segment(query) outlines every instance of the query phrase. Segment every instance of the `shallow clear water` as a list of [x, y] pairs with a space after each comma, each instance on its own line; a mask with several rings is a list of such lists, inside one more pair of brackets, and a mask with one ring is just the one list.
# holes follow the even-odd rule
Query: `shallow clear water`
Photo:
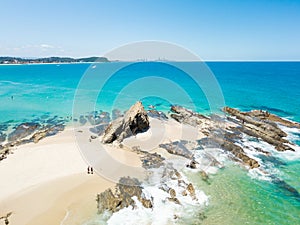
[[[189, 178], [199, 186], [206, 194], [210, 196], [210, 203], [208, 208], [205, 213], [206, 217], [201, 224], [237, 224], [235, 225], [244, 224], [299, 224], [300, 201], [294, 197], [287, 191], [268, 181], [262, 181], [254, 179], [247, 175], [247, 171], [235, 165], [228, 165], [227, 167], [211, 177], [210, 185], [203, 181], [195, 174], [190, 174]], [[287, 165], [283, 170], [298, 169], [292, 166]], [[299, 181], [294, 180], [289, 184], [298, 183], [297, 189], [300, 190]], [[294, 163], [299, 164], [300, 160]]]

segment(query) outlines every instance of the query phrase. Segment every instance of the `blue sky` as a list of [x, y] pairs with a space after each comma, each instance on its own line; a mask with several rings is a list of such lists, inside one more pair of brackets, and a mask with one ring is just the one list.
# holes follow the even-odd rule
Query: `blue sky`
[[100, 56], [113, 48], [132, 42], [146, 40], [159, 40], [171, 42], [186, 47], [205, 60], [300, 60], [300, 1], [232, 0], [224, 1], [220, 0], [216, 1], [194, 0], [180, 1], [176, 0], [170, 1], [166, 0], [162, 1], [108, 0], [48, 0], [28, 0], [24, 1], [10, 0], [0, 0], [0, 16], [1, 24], [0, 47], [0, 55], [30, 57], [53, 56], [51, 55], [80, 57], [93, 55]]

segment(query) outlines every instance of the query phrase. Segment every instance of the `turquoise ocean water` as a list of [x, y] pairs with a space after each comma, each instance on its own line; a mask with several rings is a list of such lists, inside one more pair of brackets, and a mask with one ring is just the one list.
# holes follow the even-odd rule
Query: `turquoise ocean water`
[[[154, 105], [158, 109], [167, 112], [171, 104], [179, 104], [204, 113], [210, 113], [211, 110], [207, 92], [200, 89], [195, 82], [189, 78], [184, 71], [166, 64], [157, 62], [131, 64], [112, 75], [99, 92], [99, 88], [102, 84], [101, 71], [107, 71], [117, 63], [107, 63], [94, 65], [86, 64], [32, 65], [6, 65], [0, 66], [0, 123], [16, 124], [49, 115], [56, 115], [63, 118], [71, 119], [74, 100], [82, 104], [76, 113], [83, 114], [100, 109], [109, 111], [113, 108], [125, 110], [137, 100], [142, 100], [145, 106]], [[210, 201], [203, 224], [300, 224], [300, 199], [290, 193], [279, 185], [250, 175], [247, 171], [231, 163], [212, 177], [210, 184], [203, 182], [195, 174], [186, 174], [210, 197]], [[283, 117], [300, 122], [300, 62], [209, 62], [207, 64], [218, 82], [222, 91], [224, 100], [226, 105], [244, 110], [259, 109], [267, 110]], [[298, 153], [286, 157], [280, 154], [276, 155], [276, 159], [269, 166], [270, 171], [300, 192], [300, 158]], [[291, 130], [291, 137], [295, 143], [299, 143], [300, 137], [299, 131]], [[88, 80], [82, 85], [78, 84], [87, 71]], [[183, 225], [189, 222], [182, 221]]]

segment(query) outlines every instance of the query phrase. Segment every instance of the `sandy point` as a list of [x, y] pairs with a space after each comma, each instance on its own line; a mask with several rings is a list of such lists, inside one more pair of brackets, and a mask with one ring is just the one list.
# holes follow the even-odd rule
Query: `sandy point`
[[[87, 164], [83, 159], [78, 149], [74, 136], [74, 130], [68, 129], [56, 135], [45, 139], [36, 144], [32, 143], [17, 147], [14, 151], [14, 154], [9, 155], [8, 158], [0, 162], [0, 175], [1, 179], [0, 188], [0, 217], [9, 212], [13, 212], [9, 219], [10, 224], [22, 225], [27, 224], [61, 224], [62, 219], [67, 223], [72, 218], [79, 222], [70, 224], [80, 224], [80, 222], [96, 213], [96, 194], [114, 185], [115, 184], [95, 174], [87, 174]], [[80, 210], [80, 216], [73, 213]], [[72, 215], [68, 218], [66, 215]]]

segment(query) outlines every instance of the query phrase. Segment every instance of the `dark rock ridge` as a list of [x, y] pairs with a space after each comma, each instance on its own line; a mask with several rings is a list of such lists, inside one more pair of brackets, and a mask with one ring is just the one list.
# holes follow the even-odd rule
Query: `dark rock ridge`
[[148, 199], [144, 196], [140, 181], [135, 178], [125, 177], [121, 177], [119, 181], [115, 188], [115, 192], [109, 189], [97, 195], [97, 203], [98, 213], [102, 213], [106, 210], [113, 212], [117, 212], [123, 208], [131, 206], [135, 208], [135, 203], [132, 197], [136, 196], [137, 198], [142, 204], [146, 208], [153, 208], [153, 203], [151, 199]]
[[140, 132], [142, 132], [146, 131], [149, 127], [149, 119], [147, 114], [141, 102], [139, 101], [134, 105], [125, 113], [124, 117], [120, 117], [110, 123], [108, 127], [106, 129], [104, 133], [103, 140], [102, 138], [103, 143], [111, 143], [116, 140], [120, 142], [125, 138], [136, 134]]
[[[220, 125], [217, 125], [214, 120], [210, 120], [210, 118], [186, 109], [180, 106], [172, 106], [171, 111], [175, 113], [170, 116], [180, 123], [185, 123], [190, 125], [195, 126], [201, 127], [199, 131], [206, 135], [208, 137], [198, 141], [203, 145], [209, 145], [213, 147], [219, 147], [233, 154], [237, 159], [242, 161], [243, 163], [251, 168], [256, 168], [260, 166], [258, 162], [254, 159], [252, 159], [248, 156], [246, 154], [242, 148], [232, 142], [225, 140], [225, 136], [226, 130], [222, 130]], [[191, 168], [196, 168], [196, 164], [189, 164], [188, 166]], [[167, 150], [172, 148], [169, 147]]]
[[287, 134], [281, 130], [275, 122], [281, 123], [282, 125], [286, 126], [286, 125], [295, 127], [300, 124], [290, 122], [282, 119], [281, 118], [263, 111], [256, 110], [248, 112], [240, 112], [239, 110], [228, 107], [225, 107], [223, 111], [238, 119], [242, 124], [242, 126], [238, 127], [238, 130], [250, 136], [262, 139], [264, 141], [274, 146], [276, 150], [280, 151], [284, 151], [289, 150], [294, 151], [294, 149], [290, 146], [294, 145], [287, 140], [283, 138], [287, 136]]
[[259, 119], [265, 121], [275, 122], [287, 127], [294, 128], [299, 128], [300, 130], [300, 124], [295, 122], [284, 119], [274, 114], [269, 113], [268, 111], [258, 110], [253, 110], [249, 112], [242, 112], [242, 114], [247, 115], [258, 118]]
[[244, 164], [249, 166], [251, 169], [260, 167], [260, 165], [257, 160], [251, 158], [244, 152], [243, 148], [238, 145], [231, 142], [225, 139], [223, 139], [216, 137], [211, 137], [211, 140], [214, 142], [219, 144], [219, 148], [220, 147], [228, 151], [233, 154], [236, 158], [240, 159]]

